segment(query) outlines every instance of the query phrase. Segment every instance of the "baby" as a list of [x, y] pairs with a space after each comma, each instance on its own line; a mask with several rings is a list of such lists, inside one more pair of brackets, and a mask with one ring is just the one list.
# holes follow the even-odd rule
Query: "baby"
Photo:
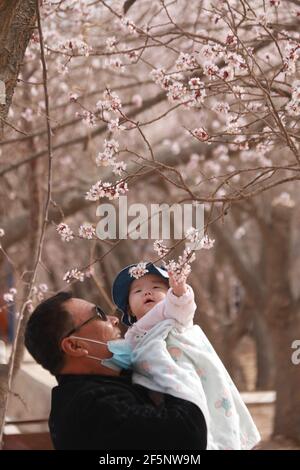
[[124, 359], [123, 367], [133, 367], [133, 381], [150, 389], [188, 400], [198, 405], [205, 417], [208, 431], [208, 449], [252, 449], [260, 439], [257, 429], [248, 411], [224, 366], [200, 327], [192, 324], [196, 307], [192, 288], [185, 281], [178, 283], [165, 269], [148, 262], [145, 274], [137, 279], [130, 275], [130, 269], [137, 265], [128, 266], [118, 274], [113, 284], [112, 293], [114, 302], [123, 314], [122, 321], [130, 327], [125, 335], [125, 339], [116, 341], [120, 358], [120, 349], [124, 349]]

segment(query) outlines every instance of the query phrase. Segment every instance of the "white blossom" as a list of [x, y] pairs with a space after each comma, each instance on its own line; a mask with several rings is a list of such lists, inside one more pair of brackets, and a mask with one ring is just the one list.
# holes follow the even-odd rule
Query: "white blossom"
[[109, 121], [108, 126], [108, 130], [111, 132], [124, 130], [125, 128], [125, 126], [119, 124], [119, 118], [117, 118]]
[[81, 282], [83, 282], [85, 277], [85, 274], [76, 268], [66, 272], [63, 278], [63, 280], [69, 283], [73, 280], [78, 280]]
[[138, 279], [143, 276], [148, 272], [149, 272], [146, 268], [147, 263], [145, 262], [141, 262], [137, 264], [137, 265], [130, 268], [129, 271], [130, 276], [136, 278], [134, 279]]
[[293, 200], [288, 192], [282, 192], [278, 197], [274, 198], [272, 202], [272, 206], [277, 206], [279, 205], [285, 207], [293, 208], [295, 205], [295, 201]]
[[175, 63], [177, 70], [188, 70], [193, 69], [198, 67], [198, 65], [196, 60], [194, 56], [187, 53], [185, 53], [181, 52], [178, 58]]
[[93, 239], [96, 235], [96, 231], [94, 225], [86, 222], [87, 223], [82, 224], [79, 229], [79, 236], [86, 239]]
[[118, 111], [122, 106], [121, 100], [117, 94], [109, 89], [107, 89], [103, 94], [103, 100], [98, 101], [96, 104], [97, 109], [104, 111], [104, 110], [109, 111]]
[[4, 293], [3, 295], [3, 299], [6, 303], [10, 303], [14, 301], [14, 297], [13, 294], [9, 293]]
[[166, 256], [164, 255], [168, 254], [169, 250], [166, 246], [165, 244], [164, 246], [163, 240], [157, 240], [153, 243], [154, 251], [157, 252], [158, 256], [161, 257]]
[[123, 29], [124, 30], [128, 32], [133, 35], [137, 35], [136, 26], [133, 21], [126, 17], [122, 17], [120, 21]]
[[60, 235], [62, 240], [66, 242], [67, 242], [71, 241], [74, 237], [73, 231], [72, 231], [68, 225], [64, 223], [60, 223], [56, 228], [56, 230], [59, 234]]
[[131, 99], [133, 105], [138, 106], [136, 107], [141, 107], [143, 103], [143, 100], [141, 96], [142, 95], [136, 94], [134, 96], [133, 94], [132, 101]]
[[177, 262], [172, 260], [165, 264], [166, 269], [172, 274], [176, 282], [184, 282], [190, 273], [191, 269], [190, 263], [194, 261], [196, 257], [194, 253], [189, 246], [183, 251], [183, 255], [179, 257]]
[[106, 39], [106, 46], [109, 51], [111, 51], [115, 50], [116, 44], [117, 46], [117, 41], [115, 37], [116, 36], [113, 36]]
[[122, 161], [118, 161], [120, 162], [113, 162], [112, 167], [113, 165], [113, 173], [120, 176], [126, 169], [127, 165]]
[[246, 234], [246, 230], [245, 227], [241, 226], [239, 227], [238, 227], [234, 233], [234, 238], [238, 240], [242, 238]]
[[200, 127], [193, 130], [193, 134], [198, 140], [203, 141], [207, 141], [209, 138], [209, 136], [207, 132], [204, 128]]
[[26, 108], [21, 114], [22, 117], [28, 122], [32, 122], [33, 118], [33, 110], [30, 108]]
[[41, 292], [45, 293], [48, 291], [48, 287], [47, 284], [43, 283], [41, 284], [39, 284], [39, 288]]
[[71, 92], [69, 94], [69, 98], [71, 102], [76, 102], [79, 96], [77, 93]]
[[127, 183], [120, 181], [115, 183], [103, 182], [100, 180], [91, 187], [91, 188], [86, 194], [86, 199], [92, 201], [96, 201], [104, 197], [108, 197], [110, 199], [116, 199], [120, 197], [120, 195], [126, 194], [128, 190]]
[[201, 239], [200, 231], [197, 229], [193, 227], [190, 227], [186, 232], [186, 238], [192, 243], [199, 243]]
[[214, 239], [210, 239], [207, 235], [205, 235], [200, 242], [200, 247], [203, 249], [211, 249], [214, 245], [215, 241]]

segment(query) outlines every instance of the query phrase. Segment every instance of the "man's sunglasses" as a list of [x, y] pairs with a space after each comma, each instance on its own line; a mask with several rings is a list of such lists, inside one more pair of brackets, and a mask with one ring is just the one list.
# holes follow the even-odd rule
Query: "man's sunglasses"
[[92, 316], [83, 322], [72, 329], [65, 335], [64, 334], [64, 338], [68, 337], [72, 335], [81, 328], [85, 325], [92, 321], [96, 319], [98, 319], [102, 321], [107, 321], [107, 316], [105, 312], [98, 306], [96, 304], [95, 309], [96, 313]]

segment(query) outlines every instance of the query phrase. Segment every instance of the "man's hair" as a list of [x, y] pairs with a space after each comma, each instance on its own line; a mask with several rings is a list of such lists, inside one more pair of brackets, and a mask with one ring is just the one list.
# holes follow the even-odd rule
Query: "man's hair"
[[54, 375], [59, 373], [64, 364], [64, 354], [60, 347], [60, 343], [66, 333], [75, 326], [72, 316], [66, 309], [64, 304], [68, 300], [72, 298], [72, 294], [67, 292], [61, 292], [40, 303], [35, 309], [28, 321], [25, 331], [25, 345], [29, 352], [37, 362]]

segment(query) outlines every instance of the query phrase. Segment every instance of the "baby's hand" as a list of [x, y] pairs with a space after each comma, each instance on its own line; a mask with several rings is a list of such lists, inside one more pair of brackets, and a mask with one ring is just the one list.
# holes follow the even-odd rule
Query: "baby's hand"
[[186, 278], [184, 281], [178, 282], [175, 280], [173, 274], [169, 272], [169, 284], [175, 296], [179, 297], [185, 294], [187, 290], [186, 283]]

